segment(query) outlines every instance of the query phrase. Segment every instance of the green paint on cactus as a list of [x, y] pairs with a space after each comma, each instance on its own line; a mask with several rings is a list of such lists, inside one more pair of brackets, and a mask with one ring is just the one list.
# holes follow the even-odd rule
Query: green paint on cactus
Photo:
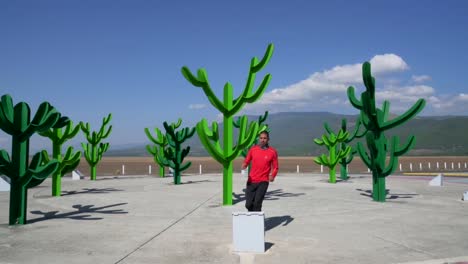
[[[373, 178], [373, 190], [372, 195], [374, 201], [385, 202], [386, 198], [386, 187], [385, 178], [394, 172], [398, 163], [398, 157], [404, 154], [415, 145], [415, 136], [410, 136], [406, 144], [400, 146], [398, 137], [393, 136], [391, 142], [388, 141], [384, 132], [400, 125], [406, 122], [418, 114], [425, 107], [425, 99], [420, 99], [409, 109], [403, 114], [390, 120], [389, 117], [389, 110], [390, 104], [388, 101], [384, 101], [381, 109], [376, 107], [375, 98], [375, 80], [371, 73], [371, 63], [365, 62], [362, 67], [363, 80], [366, 90], [361, 95], [361, 101], [355, 97], [354, 87], [350, 86], [347, 92], [350, 103], [356, 108], [360, 110], [360, 118], [367, 131], [366, 135], [366, 141], [368, 152], [366, 151], [361, 143], [357, 143], [357, 150], [362, 160], [372, 172]], [[386, 164], [387, 155], [390, 161]]]
[[[154, 145], [147, 145], [146, 148], [148, 152], [152, 155], [155, 162], [159, 167], [159, 173], [160, 177], [165, 177], [165, 167], [168, 162], [165, 157], [164, 152], [168, 145], [167, 135], [163, 134], [160, 129], [156, 128], [154, 130], [156, 137], [153, 136], [148, 128], [145, 128], [144, 130], [147, 137]], [[180, 127], [182, 120], [180, 117], [176, 123], [172, 123], [169, 125], [175, 129]]]
[[[261, 97], [271, 79], [271, 75], [267, 74], [255, 92], [252, 92], [255, 84], [256, 73], [263, 69], [269, 61], [273, 53], [274, 45], [269, 44], [263, 58], [259, 61], [256, 57], [252, 58], [246, 85], [241, 95], [233, 100], [233, 86], [228, 82], [224, 85], [223, 101], [219, 100], [211, 88], [208, 79], [205, 69], [199, 69], [195, 77], [188, 68], [184, 66], [181, 70], [184, 77], [194, 86], [202, 88], [210, 103], [223, 114], [223, 148], [219, 142], [218, 125], [215, 121], [209, 129], [207, 119], [202, 119], [196, 126], [197, 133], [204, 147], [213, 158], [223, 165], [223, 205], [232, 205], [232, 179], [233, 167], [232, 163], [242, 150], [253, 143], [257, 135], [259, 127], [258, 123], [254, 121], [250, 123], [248, 130], [247, 127], [247, 119], [244, 115], [240, 120], [238, 141], [236, 146], [233, 146], [233, 116], [247, 103], [253, 103]], [[211, 141], [215, 142], [212, 145]]]
[[[52, 178], [52, 196], [61, 196], [61, 177], [67, 173], [71, 172], [79, 165], [81, 156], [81, 151], [73, 152], [73, 147], [70, 146], [68, 147], [64, 156], [62, 156], [62, 147], [65, 142], [72, 138], [76, 136], [80, 129], [80, 125], [73, 127], [73, 122], [70, 120], [64, 128], [58, 127], [55, 126], [45, 131], [39, 132], [40, 135], [51, 139], [53, 152], [52, 153], [52, 158], [58, 161], [59, 165], [58, 169], [53, 173]], [[43, 156], [47, 164], [49, 161], [49, 156], [44, 151]]]
[[[343, 180], [349, 180], [348, 171], [348, 166], [353, 160], [354, 156], [357, 152], [357, 150], [351, 146], [351, 150], [347, 156], [339, 160], [340, 168], [340, 178]], [[340, 143], [340, 149], [345, 150], [350, 142], [356, 138], [364, 137], [366, 131], [365, 129], [361, 130], [361, 124], [360, 118], [357, 118], [353, 133], [348, 136], [344, 141]], [[347, 120], [342, 118], [341, 129], [342, 131], [347, 132]], [[325, 130], [329, 133], [334, 133], [327, 123], [324, 123]]]
[[9, 225], [26, 224], [27, 206], [27, 189], [34, 187], [42, 183], [47, 177], [58, 169], [59, 165], [58, 160], [51, 160], [45, 163], [43, 152], [38, 152], [34, 156], [29, 164], [29, 139], [35, 133], [44, 131], [54, 127], [64, 127], [70, 120], [66, 117], [62, 117], [60, 113], [52, 106], [47, 102], [42, 102], [32, 120], [31, 119], [30, 108], [28, 104], [21, 102], [13, 106], [13, 101], [10, 95], [2, 95], [0, 105], [0, 128], [6, 133], [12, 136], [12, 152], [11, 160], [8, 153], [4, 150], [0, 150], [0, 173], [10, 178], [10, 196]]
[[349, 132], [345, 132], [341, 128], [337, 135], [330, 131], [328, 135], [326, 134], [322, 135], [321, 139], [314, 139], [314, 142], [318, 145], [322, 146], [326, 146], [329, 152], [328, 156], [323, 154], [315, 158], [314, 160], [317, 164], [327, 166], [329, 169], [329, 183], [336, 183], [336, 166], [340, 160], [348, 156], [351, 150], [350, 146], [345, 147], [347, 148], [341, 149], [337, 148], [338, 144], [343, 142], [349, 137]]
[[80, 126], [88, 142], [89, 143], [82, 143], [85, 158], [90, 167], [90, 180], [96, 180], [96, 169], [97, 165], [102, 158], [103, 153], [107, 151], [109, 147], [109, 143], [102, 143], [101, 141], [109, 136], [112, 130], [112, 125], [110, 125], [106, 131], [106, 127], [109, 123], [112, 117], [111, 112], [107, 117], [103, 118], [103, 121], [101, 127], [98, 132], [94, 131], [91, 132], [89, 123], [84, 124], [83, 122], [80, 122]]
[[165, 159], [162, 161], [164, 165], [169, 167], [173, 169], [174, 184], [181, 184], [181, 172], [187, 169], [192, 165], [190, 161], [184, 164], [183, 165], [183, 161], [190, 151], [190, 146], [182, 149], [182, 143], [189, 138], [193, 136], [195, 132], [195, 128], [189, 128], [187, 127], [175, 132], [176, 127], [180, 126], [181, 119], [179, 119], [178, 126], [170, 125], [166, 122], [162, 123], [166, 131], [166, 136], [168, 143], [168, 147], [164, 151], [164, 155]]

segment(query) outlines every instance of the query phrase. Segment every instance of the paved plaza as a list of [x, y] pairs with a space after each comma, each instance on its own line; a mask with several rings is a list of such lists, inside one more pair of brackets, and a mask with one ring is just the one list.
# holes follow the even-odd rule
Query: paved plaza
[[373, 202], [369, 195], [372, 188], [370, 175], [351, 175], [350, 180], [333, 184], [327, 183], [328, 176], [324, 174], [278, 174], [277, 180], [271, 184], [264, 203], [266, 252], [261, 254], [234, 252], [232, 238], [232, 212], [245, 211], [243, 190], [246, 178], [240, 174], [234, 174], [234, 206], [222, 206], [222, 175], [214, 174], [183, 176], [181, 185], [174, 185], [170, 177], [162, 178], [146, 176], [116, 176], [98, 177], [98, 181], [62, 179], [62, 197], [51, 197], [51, 179], [28, 192], [28, 225], [8, 227], [9, 192], [0, 192], [0, 263], [101, 263], [137, 264], [142, 263], [383, 263], [468, 263], [468, 201], [462, 201], [463, 192], [468, 190], [468, 181], [464, 178], [445, 178], [444, 185], [440, 187], [427, 185], [431, 177], [394, 175], [387, 178], [388, 195], [385, 203]]

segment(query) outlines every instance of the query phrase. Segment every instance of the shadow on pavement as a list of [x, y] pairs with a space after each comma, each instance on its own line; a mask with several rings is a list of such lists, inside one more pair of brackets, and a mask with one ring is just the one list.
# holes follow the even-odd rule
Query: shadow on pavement
[[84, 205], [78, 204], [71, 206], [76, 209], [76, 211], [64, 213], [59, 214], [59, 211], [41, 212], [43, 211], [31, 211], [32, 214], [43, 215], [42, 217], [37, 218], [28, 220], [27, 223], [29, 224], [41, 221], [52, 219], [67, 219], [65, 218], [76, 220], [99, 220], [104, 219], [99, 217], [92, 217], [92, 213], [107, 214], [125, 214], [129, 212], [122, 211], [122, 209], [103, 210], [111, 207], [120, 206], [128, 203], [119, 203], [117, 204], [110, 205], [99, 207], [94, 207], [94, 205]]
[[[415, 196], [420, 195], [418, 194], [390, 194], [390, 190], [388, 189], [386, 189], [386, 195], [387, 195], [386, 199], [389, 200], [403, 198], [412, 198]], [[356, 189], [356, 190], [361, 192], [360, 195], [372, 198], [372, 190], [370, 190]], [[391, 196], [388, 196], [389, 195]]]
[[265, 219], [265, 231], [268, 231], [280, 225], [285, 226], [292, 222], [295, 219], [288, 215], [283, 216], [269, 217]]
[[72, 195], [77, 194], [87, 194], [91, 193], [96, 194], [107, 193], [115, 191], [124, 191], [120, 189], [110, 188], [100, 188], [102, 189], [96, 188], [83, 188], [82, 191], [64, 191], [62, 192], [62, 196]]
[[[268, 191], [265, 195], [265, 199], [263, 200], [277, 200], [281, 198], [294, 197], [300, 196], [301, 195], [305, 195], [305, 193], [292, 193], [284, 192], [283, 189], [275, 189], [277, 190]], [[237, 194], [233, 192], [233, 204], [236, 204], [240, 202], [245, 201], [245, 193], [246, 189], [243, 189], [243, 193]]]

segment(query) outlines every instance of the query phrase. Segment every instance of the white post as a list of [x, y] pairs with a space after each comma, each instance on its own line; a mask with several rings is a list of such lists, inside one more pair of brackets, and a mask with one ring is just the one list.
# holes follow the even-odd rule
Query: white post
[[321, 173], [323, 173], [323, 165], [321, 165]]
[[420, 171], [422, 171], [422, 163], [418, 164], [420, 165], [419, 168], [420, 166]]
[[368, 168], [367, 172], [370, 173], [370, 169]]
[[413, 171], [412, 164], [411, 162], [410, 165], [410, 171]]
[[152, 168], [150, 164], [148, 167], [149, 176], [150, 174], [151, 176], [152, 170]]
[[458, 169], [461, 169], [461, 165], [459, 161], [458, 164]]
[[125, 175], [125, 165], [122, 165], [122, 175]]
[[467, 163], [465, 161], [464, 165], [466, 165], [463, 167], [467, 168]]
[[199, 164], [199, 173], [201, 176], [202, 172], [202, 166], [203, 165]]
[[430, 171], [431, 168], [431, 164], [432, 163], [428, 162], [428, 167]]
[[454, 170], [454, 162], [451, 163], [452, 170]]
[[439, 162], [437, 162], [436, 165], [437, 169], [439, 169]]
[[402, 164], [400, 162], [399, 166], [399, 170], [402, 171]]
[[444, 169], [446, 170], [447, 169], [447, 165], [445, 161], [444, 163]]
[[297, 165], [297, 173], [301, 172], [300, 171], [299, 165]]

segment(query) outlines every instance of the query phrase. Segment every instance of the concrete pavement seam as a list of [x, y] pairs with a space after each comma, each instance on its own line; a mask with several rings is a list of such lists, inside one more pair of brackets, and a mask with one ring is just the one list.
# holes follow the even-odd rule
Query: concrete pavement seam
[[155, 235], [149, 239], [145, 242], [138, 246], [137, 248], [130, 252], [115, 263], [116, 264], [120, 263], [132, 254], [140, 249], [144, 246], [163, 233], [194, 212], [203, 205], [207, 203], [210, 200], [217, 195], [219, 195], [219, 191], [211, 196], [206, 200], [197, 206], [189, 212], [171, 224]]
[[376, 235], [373, 236], [377, 238], [378, 238], [384, 241], [392, 243], [406, 248], [417, 252], [425, 254], [432, 257], [437, 257], [437, 255], [432, 254], [429, 252], [422, 250], [410, 247], [401, 243], [396, 242]]

